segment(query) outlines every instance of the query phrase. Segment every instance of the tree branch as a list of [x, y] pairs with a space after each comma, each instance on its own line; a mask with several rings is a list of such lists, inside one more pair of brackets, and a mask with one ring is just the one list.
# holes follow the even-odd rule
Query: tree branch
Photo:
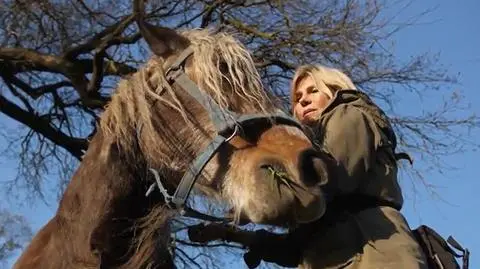
[[286, 62], [288, 61], [283, 61], [279, 59], [262, 59], [261, 61], [257, 61], [255, 64], [257, 68], [264, 68], [270, 66], [276, 66], [280, 68], [284, 71], [294, 70], [296, 67], [296, 65], [292, 63]]
[[31, 92], [29, 94], [32, 98], [36, 99], [46, 93], [50, 93], [54, 92], [59, 89], [65, 87], [71, 87], [73, 86], [70, 82], [66, 81], [62, 81], [55, 83], [51, 84], [47, 84], [36, 88], [31, 88]]
[[[12, 94], [19, 99], [24, 104], [27, 109], [29, 113], [33, 113], [34, 111], [33, 107], [30, 104], [26, 97], [24, 96], [15, 89], [15, 87], [12, 82], [11, 77], [5, 76], [3, 78], [5, 83], [6, 83]], [[29, 85], [25, 85], [23, 86], [27, 86]]]
[[11, 118], [24, 124], [36, 132], [41, 134], [59, 146], [65, 149], [78, 159], [81, 160], [81, 156], [83, 155], [82, 150], [85, 150], [88, 146], [88, 142], [84, 139], [69, 137], [59, 130], [51, 126], [50, 122], [36, 115], [22, 109], [15, 104], [4, 97], [5, 96], [0, 95], [0, 111]]
[[9, 61], [15, 69], [19, 68], [22, 70], [31, 70], [44, 71], [58, 73], [68, 73], [68, 71], [74, 69], [75, 66], [70, 62], [61, 57], [50, 55], [43, 54], [30, 49], [24, 48], [0, 48], [0, 63], [7, 61]]
[[227, 18], [226, 16], [222, 16], [222, 18], [223, 22], [229, 25], [231, 25], [241, 31], [247, 34], [253, 35], [265, 39], [269, 40], [273, 40], [273, 39], [275, 35], [274, 33], [270, 33], [264, 32], [259, 29], [255, 27], [250, 26], [240, 21], [233, 18]]
[[104, 72], [103, 68], [104, 64], [104, 58], [106, 55], [105, 49], [104, 48], [100, 48], [98, 52], [95, 53], [93, 61], [93, 69], [92, 76], [88, 84], [87, 88], [87, 92], [91, 93], [94, 92], [98, 92], [101, 86], [102, 80], [103, 82]]
[[108, 27], [88, 40], [84, 43], [68, 50], [63, 56], [63, 58], [70, 59], [74, 59], [81, 54], [87, 53], [99, 47], [107, 48], [113, 45], [119, 44], [119, 39], [115, 39], [134, 21], [135, 16], [132, 13], [131, 15], [125, 16], [117, 23]]
[[[29, 71], [41, 71], [65, 74], [65, 75], [73, 72], [78, 73], [93, 73], [93, 60], [89, 59], [82, 59], [70, 61], [58, 56], [44, 54], [25, 48], [0, 48], [0, 71], [9, 70], [14, 73]], [[120, 76], [130, 74], [136, 71], [136, 68], [129, 66], [129, 65], [112, 61], [105, 61], [105, 74], [110, 75], [118, 75]]]

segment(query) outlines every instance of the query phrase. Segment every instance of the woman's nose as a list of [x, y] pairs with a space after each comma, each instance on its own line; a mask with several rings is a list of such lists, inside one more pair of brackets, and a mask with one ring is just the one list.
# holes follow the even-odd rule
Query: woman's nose
[[303, 97], [300, 99], [300, 103], [302, 106], [306, 106], [311, 103], [310, 99], [305, 97]]

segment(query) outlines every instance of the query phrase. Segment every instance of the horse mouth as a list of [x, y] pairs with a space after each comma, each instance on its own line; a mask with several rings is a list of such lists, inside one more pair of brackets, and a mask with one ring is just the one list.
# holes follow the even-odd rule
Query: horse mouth
[[288, 178], [288, 174], [284, 168], [273, 164], [263, 164], [265, 165], [261, 165], [260, 168], [264, 169], [271, 173], [272, 177], [279, 178]]
[[[265, 169], [271, 180], [269, 180], [270, 184], [274, 184], [280, 195], [282, 191], [288, 190], [294, 195], [298, 203], [295, 207], [297, 209], [295, 213], [295, 219], [300, 222], [309, 222], [312, 218], [315, 219], [324, 214], [325, 207], [323, 194], [318, 187], [308, 187], [302, 184], [295, 182], [289, 175], [283, 167], [278, 167], [274, 165], [262, 165], [261, 168]], [[313, 217], [309, 215], [317, 215]]]
[[262, 165], [260, 169], [264, 169], [266, 174], [268, 178], [268, 184], [272, 184], [274, 185], [272, 189], [277, 189], [277, 190], [281, 196], [283, 190], [284, 191], [287, 190], [291, 192], [301, 204], [305, 206], [310, 202], [306, 200], [316, 199], [310, 193], [309, 189], [305, 186], [298, 183], [294, 181], [286, 170], [281, 165], [281, 167], [274, 165]]
[[291, 178], [284, 168], [276, 166], [276, 165], [269, 164], [267, 165], [261, 165], [260, 168], [266, 170], [267, 175], [270, 177], [272, 183], [277, 183], [279, 187], [280, 186], [283, 185], [287, 187], [292, 190], [293, 190], [293, 185], [296, 184]]

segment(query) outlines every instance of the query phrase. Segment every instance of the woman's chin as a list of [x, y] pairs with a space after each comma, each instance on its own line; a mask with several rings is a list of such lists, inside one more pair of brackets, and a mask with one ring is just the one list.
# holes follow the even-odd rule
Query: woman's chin
[[319, 113], [315, 111], [313, 112], [307, 113], [303, 118], [302, 122], [306, 124], [313, 123], [318, 120]]

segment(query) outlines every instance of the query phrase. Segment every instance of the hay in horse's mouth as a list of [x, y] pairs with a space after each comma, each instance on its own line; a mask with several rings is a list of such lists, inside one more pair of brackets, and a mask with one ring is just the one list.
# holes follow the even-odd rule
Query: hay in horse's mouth
[[312, 201], [316, 200], [319, 195], [315, 189], [309, 189], [292, 180], [286, 172], [279, 169], [277, 169], [273, 166], [269, 165], [265, 165], [261, 167], [265, 169], [270, 173], [272, 177], [271, 184], [276, 184], [280, 195], [282, 193], [280, 189], [282, 185], [290, 189], [295, 196], [300, 202], [304, 206], [308, 206]]
[[278, 183], [283, 184], [287, 186], [291, 189], [293, 190], [293, 186], [291, 185], [293, 182], [290, 178], [287, 172], [285, 172], [275, 168], [274, 166], [270, 165], [265, 165], [261, 167], [265, 169], [266, 169], [270, 174], [273, 181]]

